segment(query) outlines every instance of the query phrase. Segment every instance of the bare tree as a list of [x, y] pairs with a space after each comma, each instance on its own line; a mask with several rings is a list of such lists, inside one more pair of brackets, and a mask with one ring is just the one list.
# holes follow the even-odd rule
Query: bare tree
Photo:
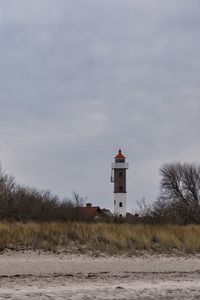
[[14, 177], [5, 173], [2, 169], [1, 164], [0, 166], [0, 218], [3, 214], [3, 216], [7, 216], [9, 215], [13, 205], [13, 195], [15, 188], [15, 182]]
[[86, 200], [87, 199], [83, 197], [78, 194], [77, 192], [73, 191], [72, 197], [71, 201], [75, 204], [75, 207], [80, 207], [84, 206], [84, 204]]
[[12, 192], [15, 186], [15, 181], [13, 176], [11, 175], [6, 174], [2, 169], [1, 164], [0, 167], [0, 197], [3, 194]]
[[139, 208], [136, 212], [139, 216], [143, 218], [152, 216], [152, 207], [151, 205], [146, 203], [146, 199], [143, 197], [141, 200], [137, 200], [137, 204]]
[[160, 215], [166, 216], [170, 216], [178, 220], [182, 219], [182, 222], [185, 223], [200, 222], [200, 165], [192, 163], [182, 163], [178, 162], [176, 163], [164, 164], [160, 169], [160, 173], [162, 177], [160, 184], [160, 196], [158, 200], [154, 205], [154, 212]]
[[53, 220], [72, 220], [74, 219], [79, 220], [81, 215], [79, 211], [81, 206], [83, 206], [85, 199], [75, 192], [74, 191], [71, 199], [66, 199], [60, 200], [59, 197], [51, 193], [50, 191], [40, 190], [33, 188], [16, 184], [13, 176], [9, 175], [4, 172], [0, 165], [0, 219], [19, 220], [23, 221], [36, 220], [40, 221]]

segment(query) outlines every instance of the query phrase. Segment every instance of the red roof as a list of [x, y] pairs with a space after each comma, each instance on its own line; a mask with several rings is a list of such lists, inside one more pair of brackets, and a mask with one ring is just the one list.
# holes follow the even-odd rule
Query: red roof
[[116, 158], [126, 159], [125, 158], [125, 157], [122, 153], [120, 149], [118, 153], [115, 157]]

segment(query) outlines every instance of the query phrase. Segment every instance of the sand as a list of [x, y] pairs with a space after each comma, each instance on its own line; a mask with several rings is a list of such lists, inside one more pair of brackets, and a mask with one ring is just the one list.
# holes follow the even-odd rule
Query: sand
[[18, 299], [22, 300], [29, 299], [82, 299], [86, 300], [93, 299], [132, 299], [200, 299], [200, 256], [181, 257], [157, 255], [144, 255], [140, 257], [102, 257], [94, 258], [83, 255], [70, 255], [28, 252], [6, 252], [0, 256], [0, 299]]

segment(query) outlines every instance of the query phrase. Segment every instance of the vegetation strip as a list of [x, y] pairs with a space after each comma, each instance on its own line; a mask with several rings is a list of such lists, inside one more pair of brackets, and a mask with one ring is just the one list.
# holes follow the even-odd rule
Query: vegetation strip
[[169, 252], [178, 253], [200, 253], [200, 225], [194, 225], [181, 226], [175, 225], [156, 225], [134, 224], [119, 224], [97, 223], [80, 223], [76, 222], [68, 223], [62, 222], [24, 223], [18, 223], [2, 222], [0, 225], [0, 250], [10, 249], [15, 250], [34, 250], [39, 249], [47, 251], [62, 251], [68, 253], [87, 253], [97, 255], [102, 253], [115, 254], [138, 254], [145, 250], [165, 253]]

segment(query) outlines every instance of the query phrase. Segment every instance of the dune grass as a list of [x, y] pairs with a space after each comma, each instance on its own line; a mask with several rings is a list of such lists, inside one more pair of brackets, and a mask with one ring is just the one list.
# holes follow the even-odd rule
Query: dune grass
[[165, 253], [200, 253], [200, 225], [177, 226], [175, 225], [147, 225], [139, 224], [135, 225], [127, 224], [115, 224], [97, 223], [93, 224], [81, 223], [61, 223], [57, 222], [51, 223], [8, 223], [2, 222], [0, 225], [0, 252], [5, 249], [22, 250], [30, 249], [33, 250], [39, 249], [47, 251], [61, 251], [69, 253], [82, 253], [97, 254], [102, 252], [110, 254], [137, 254], [145, 252], [143, 251]]

